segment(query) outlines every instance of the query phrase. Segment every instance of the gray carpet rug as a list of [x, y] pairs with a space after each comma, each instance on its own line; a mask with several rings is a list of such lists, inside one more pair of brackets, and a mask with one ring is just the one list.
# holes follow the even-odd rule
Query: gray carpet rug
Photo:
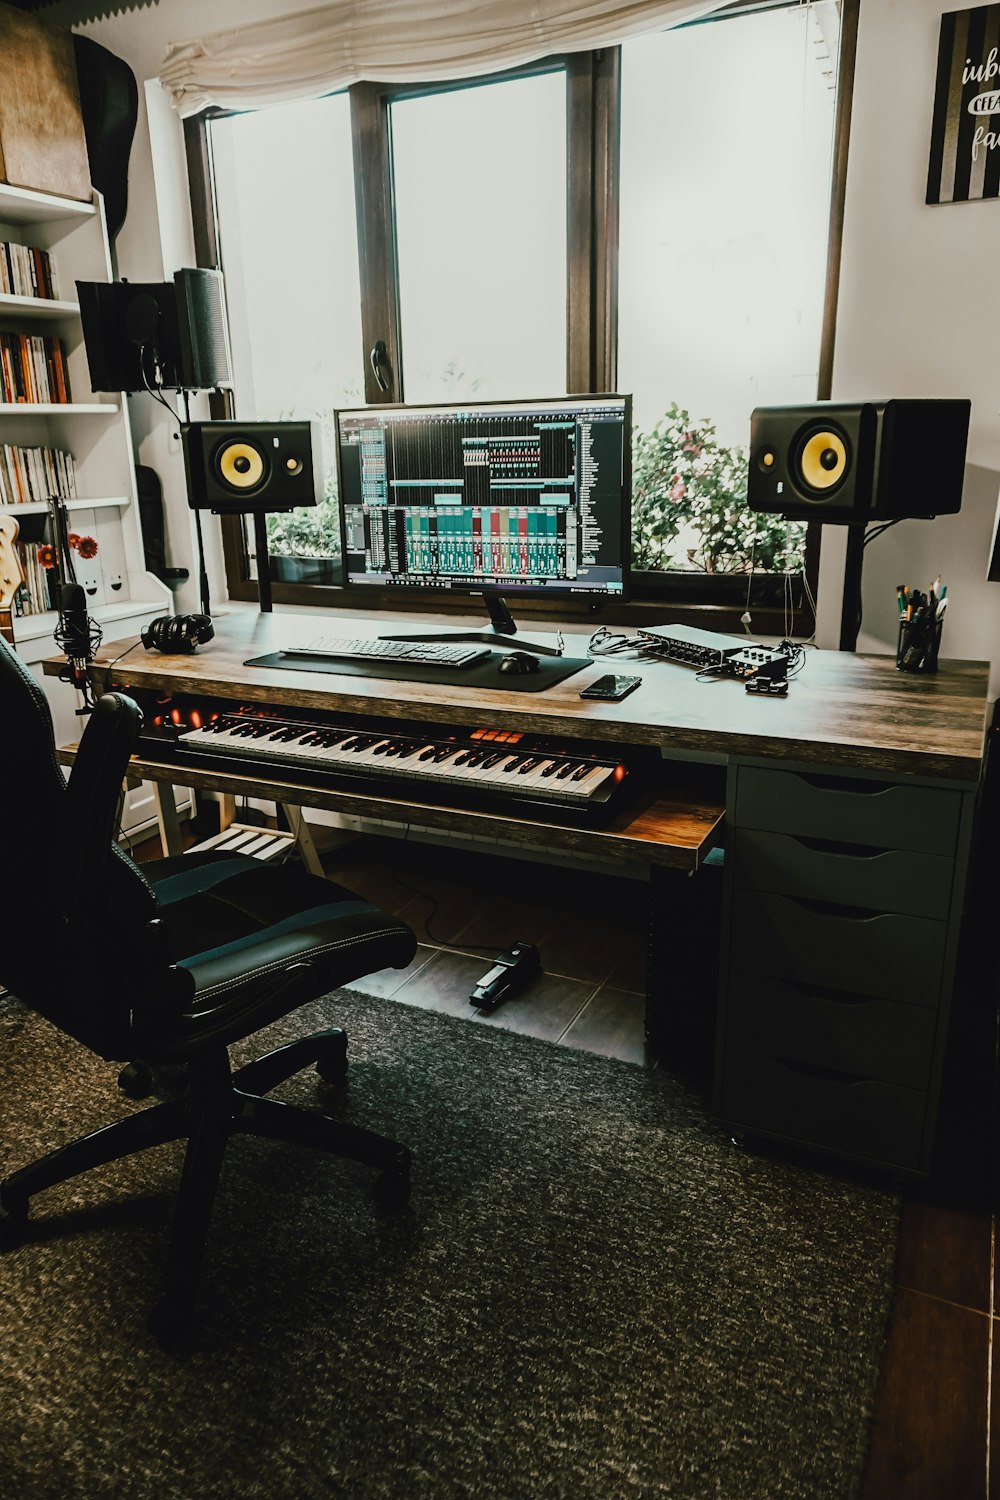
[[[349, 1029], [351, 1070], [342, 1113], [408, 1142], [415, 1152], [414, 1201], [401, 1219], [374, 1207], [366, 1169], [243, 1137], [231, 1145], [213, 1225], [200, 1349], [178, 1362], [149, 1342], [143, 1319], [158, 1290], [179, 1147], [163, 1147], [40, 1196], [33, 1207], [30, 1238], [0, 1257], [0, 1494], [20, 1500], [250, 1498], [265, 1500], [483, 1497], [487, 1500], [850, 1499], [860, 1482], [891, 1288], [899, 1205], [891, 1194], [751, 1156], [731, 1144], [688, 1090], [666, 1075], [365, 996], [336, 994], [264, 1033], [252, 1050], [335, 1019]], [[0, 1174], [128, 1109], [110, 1068], [11, 1003], [0, 1014]], [[310, 1072], [277, 1091], [302, 1103], [324, 1096]]]

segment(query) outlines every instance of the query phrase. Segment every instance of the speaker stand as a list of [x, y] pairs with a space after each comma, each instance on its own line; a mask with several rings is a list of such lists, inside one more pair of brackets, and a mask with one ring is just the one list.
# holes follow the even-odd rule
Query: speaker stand
[[861, 615], [862, 600], [861, 591], [866, 523], [849, 524], [847, 528], [848, 533], [844, 575], [842, 611], [839, 650], [853, 653], [856, 649]]
[[260, 613], [272, 613], [272, 595], [269, 562], [269, 556], [266, 525], [267, 513], [260, 510], [253, 511]]

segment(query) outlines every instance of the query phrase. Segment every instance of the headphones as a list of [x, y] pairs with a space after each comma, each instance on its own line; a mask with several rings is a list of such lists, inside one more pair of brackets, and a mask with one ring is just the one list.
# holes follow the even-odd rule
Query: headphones
[[188, 614], [156, 617], [141, 632], [141, 641], [145, 648], [173, 654], [192, 654], [198, 645], [211, 640], [215, 633], [211, 617], [206, 614]]

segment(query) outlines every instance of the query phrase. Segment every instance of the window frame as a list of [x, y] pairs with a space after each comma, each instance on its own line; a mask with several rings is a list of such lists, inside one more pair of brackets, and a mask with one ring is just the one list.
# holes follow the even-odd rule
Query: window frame
[[[363, 348], [383, 340], [391, 378], [387, 392], [378, 387], [369, 360], [365, 362], [365, 401], [371, 405], [406, 399], [397, 387], [401, 348], [396, 249], [392, 206], [389, 106], [398, 99], [558, 71], [565, 72], [567, 117], [567, 390], [570, 394], [616, 390], [617, 303], [619, 230], [618, 207], [621, 53], [618, 47], [542, 59], [530, 65], [476, 79], [402, 86], [363, 82], [349, 88], [362, 301]], [[632, 598], [627, 602], [523, 599], [517, 609], [524, 618], [599, 619], [624, 624], [660, 619], [667, 605], [675, 618], [711, 628], [736, 629], [748, 601], [747, 575], [704, 575], [632, 570]], [[817, 400], [831, 395], [851, 111], [860, 0], [843, 0], [842, 6], [828, 242]], [[471, 599], [465, 594], [430, 596], [418, 588], [351, 590], [342, 585], [272, 581], [275, 603], [363, 611], [374, 608], [467, 615]], [[237, 113], [214, 108], [183, 121], [197, 265], [220, 267], [221, 244], [214, 186], [210, 121]], [[241, 517], [222, 517], [223, 547], [230, 598], [259, 602]], [[749, 597], [758, 634], [784, 634], [784, 577], [754, 576]], [[803, 577], [816, 598], [822, 526], [808, 523]], [[214, 420], [234, 416], [231, 393], [214, 393], [210, 409]]]

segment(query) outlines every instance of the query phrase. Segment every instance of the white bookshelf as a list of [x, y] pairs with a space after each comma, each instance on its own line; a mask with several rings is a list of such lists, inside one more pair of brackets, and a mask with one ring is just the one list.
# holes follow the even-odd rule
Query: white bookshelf
[[0, 294], [0, 319], [15, 319], [22, 324], [51, 323], [78, 318], [80, 314], [79, 303], [72, 301], [7, 294]]
[[[65, 449], [73, 454], [78, 498], [68, 503], [76, 529], [97, 538], [98, 554], [79, 579], [87, 591], [89, 611], [103, 627], [171, 610], [171, 592], [145, 568], [138, 514], [132, 443], [125, 398], [92, 393], [79, 306], [75, 299], [75, 281], [110, 281], [112, 273], [103, 204], [98, 193], [87, 203], [0, 184], [0, 238], [46, 249], [54, 263], [63, 299], [58, 301], [24, 296], [0, 295], [0, 331], [45, 333], [62, 339], [72, 398], [70, 403], [0, 403], [0, 443]], [[15, 637], [29, 661], [50, 653], [51, 625], [46, 613], [14, 618]], [[10, 506], [10, 514], [24, 516], [45, 512], [44, 502]]]
[[[139, 521], [132, 440], [125, 397], [92, 393], [79, 307], [75, 299], [77, 281], [111, 281], [112, 269], [103, 205], [98, 193], [87, 203], [0, 184], [0, 240], [37, 246], [47, 251], [55, 264], [62, 301], [7, 295], [0, 296], [0, 331], [51, 336], [62, 339], [73, 402], [62, 404], [0, 403], [0, 444], [63, 449], [73, 453], [78, 498], [66, 503], [75, 530], [98, 540], [98, 556], [87, 564], [77, 560], [77, 578], [86, 591], [88, 610], [109, 639], [136, 634], [142, 625], [158, 614], [172, 613], [172, 595], [165, 585], [146, 569]], [[54, 641], [55, 613], [47, 612], [14, 618], [13, 626], [18, 652], [41, 682], [52, 709], [59, 742], [78, 739], [82, 721], [76, 716], [77, 696], [69, 687], [41, 674], [41, 661], [57, 653]], [[9, 506], [9, 514], [24, 517], [46, 512], [45, 502]], [[143, 821], [141, 793], [132, 793], [126, 824]]]

